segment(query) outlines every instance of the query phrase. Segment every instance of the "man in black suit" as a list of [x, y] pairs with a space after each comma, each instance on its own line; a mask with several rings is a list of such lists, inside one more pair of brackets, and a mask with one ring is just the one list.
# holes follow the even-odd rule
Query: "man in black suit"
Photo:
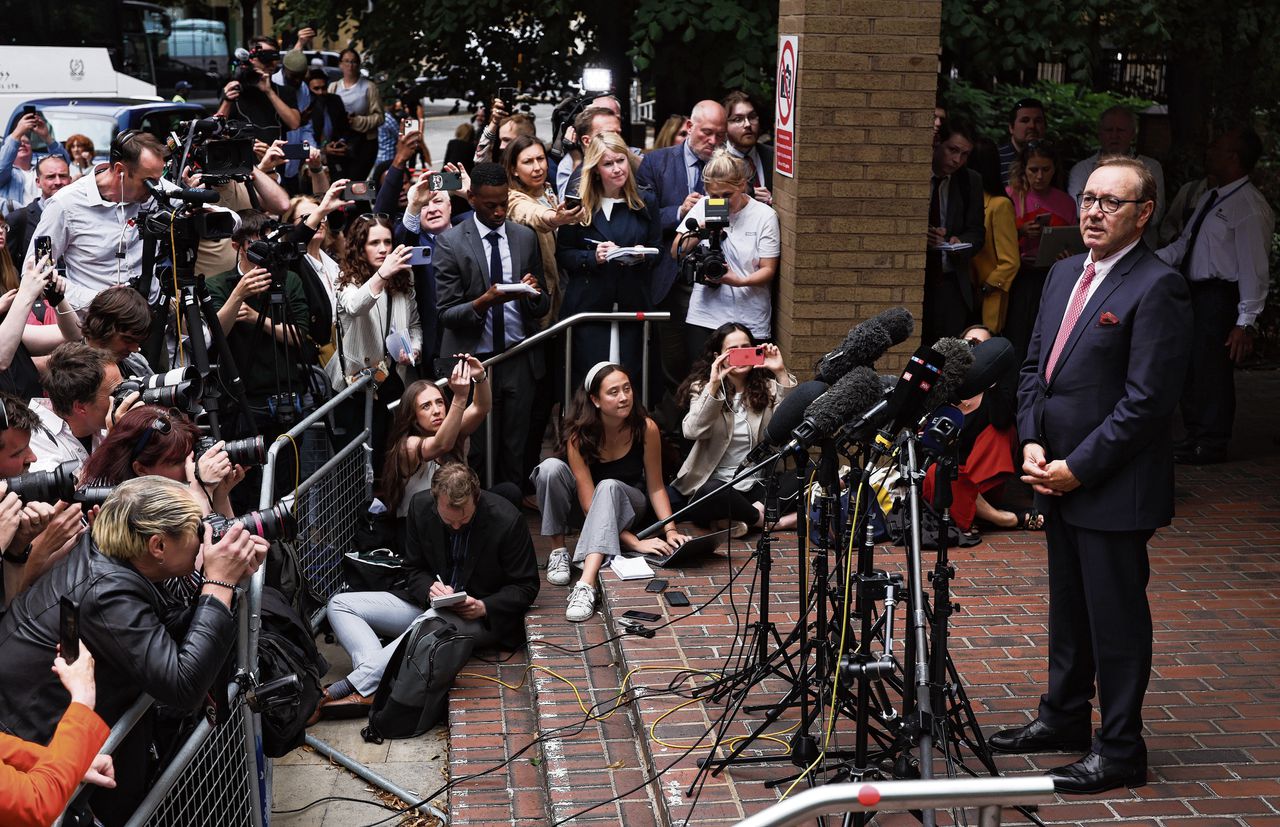
[[21, 270], [24, 259], [34, 237], [45, 205], [54, 194], [71, 182], [68, 163], [59, 155], [48, 155], [35, 165], [36, 182], [40, 192], [39, 197], [20, 209], [15, 210], [8, 215], [9, 232], [5, 243], [16, 268]]
[[[922, 342], [931, 344], [940, 338], [955, 336], [978, 318], [979, 308], [975, 298], [970, 276], [970, 260], [983, 246], [985, 235], [982, 180], [980, 174], [965, 167], [975, 142], [975, 135], [969, 125], [949, 120], [941, 125], [933, 154], [922, 331]], [[949, 247], [963, 244], [970, 245], [958, 251]]]
[[773, 178], [774, 154], [773, 147], [758, 142], [761, 129], [758, 111], [751, 97], [743, 90], [736, 90], [728, 94], [722, 103], [727, 115], [727, 141], [731, 152], [738, 157], [745, 159], [751, 172], [750, 193], [758, 200], [770, 206], [773, 202], [771, 193]]
[[[405, 555], [406, 577], [402, 585], [388, 592], [349, 592], [333, 596], [325, 610], [337, 638], [351, 656], [354, 669], [347, 677], [327, 687], [314, 719], [366, 714], [376, 689], [399, 644], [399, 637], [384, 645], [378, 637], [402, 636], [421, 620], [440, 616], [474, 639], [476, 648], [519, 649], [526, 643], [524, 617], [540, 589], [531, 533], [520, 511], [498, 495], [482, 490], [475, 472], [458, 462], [437, 469], [429, 491], [420, 492], [412, 499], [407, 516]], [[430, 608], [432, 599], [465, 590], [466, 600], [439, 610]]]
[[[503, 166], [484, 162], [472, 169], [469, 199], [475, 215], [438, 236], [433, 257], [440, 321], [443, 329], [441, 353], [471, 353], [483, 361], [516, 345], [537, 331], [536, 320], [551, 311], [536, 236], [532, 229], [507, 220], [508, 180]], [[495, 366], [493, 381], [493, 426], [496, 437], [495, 478], [489, 483], [507, 482], [520, 486], [531, 469], [522, 467], [528, 433], [527, 418], [532, 407], [536, 385], [547, 372], [541, 348], [532, 347]], [[472, 440], [472, 461], [477, 463], [482, 456], [484, 439]]]
[[[988, 743], [999, 751], [1091, 750], [1082, 760], [1049, 771], [1059, 792], [1092, 793], [1145, 783], [1147, 760], [1140, 713], [1152, 663], [1152, 621], [1145, 591], [1149, 576], [1147, 543], [1156, 529], [1169, 524], [1173, 511], [1173, 465], [1169, 430], [1188, 365], [1192, 326], [1189, 290], [1184, 277], [1158, 259], [1141, 239], [1155, 209], [1156, 183], [1147, 169], [1135, 159], [1117, 158], [1099, 163], [1081, 196], [1080, 228], [1089, 253], [1060, 261], [1050, 270], [1019, 384], [1019, 430], [1023, 443], [1023, 477], [1033, 488], [1046, 516], [1049, 581], [1049, 679], [1035, 722], [994, 734]], [[1096, 679], [1102, 722], [1090, 745], [1091, 703]]]

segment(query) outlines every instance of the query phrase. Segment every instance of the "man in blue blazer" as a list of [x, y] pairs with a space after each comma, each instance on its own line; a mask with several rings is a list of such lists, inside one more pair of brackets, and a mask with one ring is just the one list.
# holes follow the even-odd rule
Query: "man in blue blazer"
[[[537, 331], [536, 320], [550, 312], [550, 298], [547, 293], [536, 234], [529, 228], [506, 219], [508, 180], [503, 166], [485, 162], [472, 168], [469, 199], [475, 214], [436, 237], [433, 262], [442, 331], [442, 354], [470, 353], [484, 360], [513, 347]], [[547, 373], [541, 347], [532, 347], [495, 366], [493, 381], [493, 410], [495, 434], [501, 445], [494, 458], [495, 478], [489, 483], [508, 482], [519, 486], [531, 469], [522, 467], [528, 433], [527, 416], [532, 407], [535, 388]], [[472, 458], [477, 461], [484, 440], [472, 440]], [[537, 292], [510, 292], [517, 282]]]
[[[1046, 517], [1049, 581], [1049, 679], [1035, 722], [992, 735], [990, 746], [1004, 752], [1090, 749], [1085, 758], [1050, 771], [1059, 792], [1092, 793], [1145, 783], [1147, 760], [1140, 713], [1152, 662], [1152, 621], [1145, 591], [1149, 576], [1147, 543], [1156, 529], [1169, 524], [1173, 511], [1173, 466], [1169, 428], [1187, 370], [1192, 321], [1188, 286], [1183, 276], [1160, 261], [1141, 240], [1154, 209], [1157, 185], [1145, 167], [1135, 159], [1115, 158], [1098, 164], [1081, 197], [1080, 228], [1089, 253], [1059, 261], [1049, 273], [1019, 385], [1019, 430], [1023, 445], [1023, 479], [1033, 487]], [[1096, 675], [1102, 722], [1090, 743], [1091, 707]]]

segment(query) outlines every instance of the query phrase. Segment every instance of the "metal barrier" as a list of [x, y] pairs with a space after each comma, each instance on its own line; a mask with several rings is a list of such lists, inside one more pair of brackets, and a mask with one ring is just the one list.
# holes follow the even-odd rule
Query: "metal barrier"
[[979, 808], [979, 824], [986, 827], [1000, 824], [1002, 807], [1025, 806], [1049, 802], [1054, 798], [1053, 780], [1046, 776], [1029, 777], [944, 779], [860, 783], [834, 783], [803, 791], [739, 822], [736, 827], [785, 827], [801, 823], [816, 815], [886, 811], [950, 809], [969, 806]]

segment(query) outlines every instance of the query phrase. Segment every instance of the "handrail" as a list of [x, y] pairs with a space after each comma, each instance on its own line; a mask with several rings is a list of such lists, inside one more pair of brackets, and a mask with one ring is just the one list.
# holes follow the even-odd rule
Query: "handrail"
[[817, 815], [834, 813], [918, 810], [973, 806], [980, 807], [980, 825], [1000, 824], [1000, 807], [1033, 805], [1052, 801], [1054, 796], [1053, 780], [1047, 776], [1024, 776], [1008, 778], [977, 778], [835, 783], [803, 791], [739, 822], [737, 827], [790, 827]]

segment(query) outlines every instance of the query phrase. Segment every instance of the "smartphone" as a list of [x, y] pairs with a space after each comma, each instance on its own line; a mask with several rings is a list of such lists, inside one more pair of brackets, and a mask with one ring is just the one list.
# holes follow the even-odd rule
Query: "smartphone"
[[461, 177], [457, 172], [445, 172], [433, 173], [429, 175], [428, 182], [428, 188], [433, 191], [454, 191], [462, 189]]
[[34, 239], [35, 257], [37, 262], [46, 257], [52, 259], [52, 241], [50, 236], [39, 236]]
[[567, 210], [571, 210], [579, 208], [581, 205], [581, 198], [577, 195], [567, 195], [563, 198], [562, 202], [566, 209]]
[[78, 629], [79, 611], [78, 604], [67, 595], [60, 598], [60, 642], [62, 658], [69, 664], [75, 662], [79, 655], [79, 634]]
[[1046, 227], [1050, 225], [1052, 218], [1051, 214], [1046, 213], [1036, 217], [1035, 221], [1042, 227]]
[[731, 367], [750, 366], [754, 367], [763, 365], [765, 360], [762, 346], [756, 347], [737, 347], [729, 350], [726, 359], [727, 365]]
[[629, 610], [622, 613], [624, 618], [648, 622], [655, 622], [661, 620], [661, 615], [656, 613], [647, 612], [635, 610]]
[[371, 202], [375, 200], [376, 194], [376, 187], [364, 181], [352, 181], [344, 188], [343, 199], [351, 201], [362, 201]]
[[670, 591], [664, 591], [663, 596], [671, 607], [688, 607], [691, 605], [689, 599], [683, 592], [672, 590]]
[[430, 263], [432, 254], [432, 247], [425, 246], [416, 246], [412, 247], [412, 253], [408, 263], [412, 266], [426, 265]]
[[33, 105], [28, 104], [23, 106], [22, 111], [22, 116], [37, 114], [37, 107]]
[[518, 94], [518, 90], [514, 87], [499, 87], [497, 96], [503, 103], [509, 111], [514, 108]]
[[651, 579], [645, 589], [646, 592], [655, 593], [659, 593], [666, 589], [668, 581], [664, 579]]
[[286, 143], [282, 148], [286, 160], [307, 160], [309, 155], [310, 148], [308, 143], [304, 142], [298, 142], [294, 143]]
[[420, 132], [420, 124], [417, 119], [407, 118], [400, 122], [400, 134], [405, 135]]
[[459, 363], [460, 359], [456, 357], [437, 357], [433, 363], [433, 370], [437, 378], [445, 378], [450, 376], [455, 366]]

